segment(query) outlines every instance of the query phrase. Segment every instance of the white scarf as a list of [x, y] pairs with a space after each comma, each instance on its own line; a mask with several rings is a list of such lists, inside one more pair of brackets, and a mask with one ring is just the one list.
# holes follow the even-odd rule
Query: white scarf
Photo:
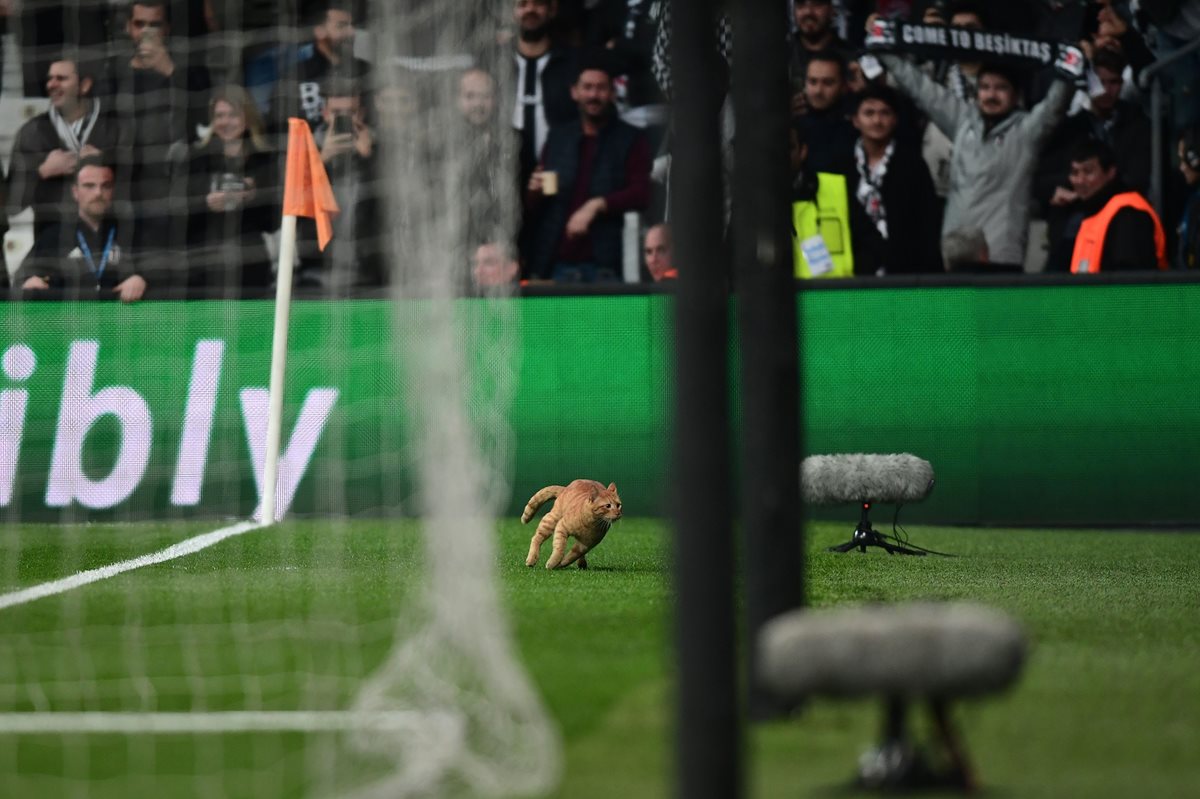
[[888, 238], [886, 211], [883, 201], [881, 188], [895, 147], [895, 140], [889, 143], [879, 163], [873, 168], [869, 167], [861, 137], [855, 144], [855, 155], [859, 178], [856, 197], [884, 239]]
[[73, 123], [68, 123], [57, 109], [51, 105], [48, 114], [51, 122], [61, 142], [66, 149], [74, 153], [78, 154], [87, 142], [98, 118], [100, 109], [100, 101], [96, 99], [91, 99], [91, 111]]

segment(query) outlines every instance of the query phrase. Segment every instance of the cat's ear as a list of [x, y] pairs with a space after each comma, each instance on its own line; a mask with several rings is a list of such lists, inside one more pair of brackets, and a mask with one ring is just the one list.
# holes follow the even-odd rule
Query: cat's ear
[[616, 487], [615, 482], [611, 482], [608, 486], [607, 490], [611, 492], [616, 492]]
[[590, 489], [589, 495], [589, 499], [593, 501], [596, 500], [599, 494], [599, 490], [593, 485]]

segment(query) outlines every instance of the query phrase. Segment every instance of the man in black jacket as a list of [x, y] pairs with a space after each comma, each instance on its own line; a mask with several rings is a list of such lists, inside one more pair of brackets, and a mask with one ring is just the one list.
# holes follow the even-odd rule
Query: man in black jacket
[[809, 62], [816, 54], [830, 54], [838, 57], [844, 62], [853, 57], [853, 48], [837, 35], [835, 27], [835, 10], [832, 0], [796, 0], [793, 7], [794, 20], [796, 31], [792, 46], [789, 70], [793, 85], [793, 114], [803, 113], [805, 98], [803, 89]]
[[134, 220], [133, 243], [146, 265], [154, 258], [156, 291], [182, 290], [187, 277], [179, 254], [186, 245], [187, 217], [182, 177], [190, 142], [195, 138], [197, 125], [207, 120], [207, 101], [211, 83], [209, 72], [181, 47], [177, 47], [171, 35], [170, 5], [166, 0], [133, 0], [124, 29], [128, 39], [110, 60], [110, 95], [121, 132], [116, 165], [119, 199], [131, 201]]
[[111, 157], [118, 140], [117, 126], [102, 101], [92, 97], [95, 80], [93, 69], [65, 58], [51, 62], [46, 79], [46, 89], [51, 108], [26, 122], [17, 133], [10, 163], [8, 191], [8, 213], [13, 216], [28, 207], [33, 207], [33, 227], [35, 238], [50, 227], [74, 215], [71, 194], [75, 171], [81, 158], [104, 154]]
[[[615, 117], [612, 78], [606, 65], [598, 61], [584, 65], [570, 91], [578, 107], [576, 120], [553, 128], [548, 136], [539, 167], [532, 174], [526, 190], [526, 210], [532, 233], [525, 256], [528, 273], [533, 277], [566, 282], [610, 281], [619, 279], [622, 267], [622, 224], [625, 211], [645, 209], [649, 195], [650, 152], [643, 132]], [[547, 172], [555, 175], [552, 183], [547, 177]]]
[[852, 122], [860, 135], [854, 145], [854, 167], [848, 186], [852, 199], [860, 205], [871, 221], [871, 229], [878, 239], [875, 251], [879, 254], [877, 274], [896, 274], [942, 272], [942, 261], [939, 249], [940, 205], [927, 165], [913, 142], [897, 138], [899, 99], [897, 94], [887, 86], [869, 85], [860, 95]]
[[825, 52], [812, 55], [807, 64], [805, 91], [808, 109], [797, 120], [805, 129], [809, 152], [807, 164], [810, 170], [848, 175], [853, 168], [852, 153], [855, 131], [847, 117], [845, 99], [847, 93], [846, 65], [839, 55]]
[[136, 301], [142, 297], [148, 286], [132, 256], [127, 236], [111, 215], [114, 186], [114, 170], [99, 159], [89, 157], [80, 161], [71, 191], [78, 209], [75, 221], [53, 225], [37, 238], [33, 249], [22, 264], [13, 281], [15, 286], [27, 291], [58, 289], [80, 298], [116, 296], [124, 302]]
[[[343, 0], [322, 0], [313, 9], [310, 17], [312, 40], [298, 48], [296, 62], [276, 87], [269, 114], [269, 125], [282, 144], [286, 137], [289, 117], [303, 117], [313, 130], [322, 123], [325, 103], [324, 87], [330, 79], [354, 81], [365, 89], [369, 88], [370, 63], [353, 55], [356, 31], [352, 4]], [[370, 98], [367, 94], [364, 98], [369, 104]]]

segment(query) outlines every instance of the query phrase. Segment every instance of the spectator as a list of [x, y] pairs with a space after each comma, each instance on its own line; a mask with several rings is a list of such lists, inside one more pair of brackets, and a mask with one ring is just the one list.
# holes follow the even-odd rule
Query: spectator
[[[652, 157], [665, 156], [669, 111], [665, 96], [653, 74], [653, 51], [663, 5], [645, 0], [597, 0], [597, 5], [589, 14], [584, 40], [586, 46], [604, 47], [613, 63], [616, 77], [614, 81], [615, 103], [622, 120], [645, 131]], [[660, 189], [662, 181], [654, 181], [649, 204], [644, 215], [648, 220], [659, 221], [666, 216], [666, 192]]]
[[527, 189], [527, 209], [533, 226], [532, 247], [526, 257], [528, 269], [533, 276], [569, 282], [614, 281], [621, 273], [623, 215], [626, 211], [643, 209], [648, 201], [650, 156], [645, 134], [617, 118], [613, 104], [612, 78], [605, 65], [598, 62], [584, 65], [570, 91], [578, 109], [576, 120], [553, 128], [547, 139], [540, 164], [531, 176]]
[[490, 132], [490, 124], [494, 120], [496, 104], [496, 96], [495, 81], [487, 71], [480, 68], [470, 68], [460, 76], [457, 99], [457, 107], [464, 120], [473, 128], [482, 134]]
[[120, 186], [119, 199], [129, 199], [133, 206], [132, 246], [138, 250], [142, 269], [155, 271], [156, 292], [182, 288], [187, 278], [179, 255], [186, 243], [187, 229], [185, 188], [188, 147], [205, 116], [210, 84], [207, 71], [199, 65], [190, 66], [173, 51], [167, 0], [134, 0], [125, 27], [129, 49], [112, 57], [110, 72], [113, 80], [112, 96], [122, 137], [117, 150], [117, 176]]
[[647, 269], [653, 281], [658, 282], [677, 279], [678, 273], [673, 261], [673, 252], [670, 229], [666, 224], [657, 224], [652, 226], [647, 230], [644, 240], [644, 256]]
[[195, 138], [197, 127], [206, 121], [208, 94], [211, 87], [208, 71], [201, 64], [188, 64], [185, 54], [177, 54], [172, 49], [171, 26], [168, 0], [133, 0], [124, 28], [132, 52], [116, 54], [111, 64], [112, 92], [122, 116], [129, 118], [138, 135], [136, 140], [145, 146], [191, 142]]
[[[1130, 74], [1127, 82], [1126, 99], [1132, 99], [1127, 95], [1137, 95], [1136, 85], [1140, 72], [1156, 60], [1156, 56], [1150, 49], [1145, 38], [1130, 24], [1133, 14], [1128, 3], [1122, 3], [1115, 8], [1109, 0], [1098, 0], [1096, 11], [1096, 29], [1089, 42], [1086, 38], [1081, 44], [1089, 44], [1093, 50], [1108, 48], [1117, 50], [1124, 54], [1128, 60]], [[1090, 60], [1093, 53], [1085, 51]]]
[[848, 174], [853, 171], [853, 144], [855, 136], [854, 127], [847, 118], [844, 101], [847, 89], [845, 78], [845, 62], [834, 53], [816, 53], [811, 56], [807, 64], [806, 83], [807, 110], [799, 119], [799, 124], [805, 127], [808, 146], [808, 168], [815, 171]]
[[79, 298], [106, 296], [102, 292], [114, 294], [125, 303], [142, 298], [147, 286], [128, 244], [128, 237], [111, 214], [114, 189], [114, 170], [100, 159], [88, 156], [79, 162], [71, 192], [77, 206], [75, 219], [51, 226], [36, 240], [32, 250], [18, 271], [14, 283], [27, 291], [59, 289]]
[[494, 241], [482, 244], [477, 247], [472, 257], [471, 272], [473, 284], [476, 292], [482, 294], [498, 293], [505, 287], [516, 287], [520, 271], [519, 263], [514, 256], [512, 247], [504, 242]]
[[307, 219], [300, 220], [297, 245], [300, 256], [299, 285], [311, 287], [326, 287], [335, 292], [343, 292], [354, 287], [378, 286], [383, 284], [383, 265], [381, 244], [387, 234], [380, 223], [377, 190], [375, 133], [367, 123], [362, 95], [357, 82], [342, 78], [330, 78], [322, 86], [323, 102], [322, 120], [313, 133], [328, 174], [340, 212], [333, 220], [334, 239], [322, 254], [317, 247], [315, 222]]
[[1186, 202], [1180, 223], [1178, 243], [1180, 267], [1190, 269], [1200, 267], [1200, 125], [1184, 130], [1178, 142], [1178, 153], [1180, 160], [1180, 169], [1190, 195]]
[[46, 79], [46, 88], [50, 101], [49, 109], [26, 122], [19, 130], [14, 141], [8, 181], [8, 211], [11, 216], [28, 207], [33, 207], [33, 231], [36, 239], [49, 228], [75, 215], [71, 194], [75, 171], [81, 158], [101, 155], [112, 156], [118, 139], [117, 125], [100, 100], [92, 96], [95, 85], [93, 70], [66, 58], [51, 62]]
[[1054, 205], [1055, 190], [1066, 186], [1070, 152], [1075, 144], [1090, 137], [1104, 142], [1116, 153], [1118, 173], [1126, 185], [1140, 192], [1148, 191], [1150, 181], [1151, 124], [1147, 116], [1137, 104], [1120, 99], [1124, 83], [1123, 74], [1128, 63], [1118, 50], [1102, 48], [1095, 52], [1091, 65], [1102, 87], [1101, 93], [1090, 96], [1090, 110], [1082, 110], [1063, 121], [1050, 137], [1042, 156], [1036, 187], [1039, 202], [1045, 205]]
[[[1035, 183], [1035, 198], [1046, 216], [1048, 240], [1053, 244], [1061, 241], [1076, 198], [1069, 182], [1070, 158], [1074, 147], [1083, 140], [1094, 138], [1104, 142], [1116, 154], [1118, 174], [1128, 188], [1145, 193], [1150, 186], [1151, 125], [1147, 116], [1136, 103], [1120, 99], [1126, 62], [1119, 50], [1100, 48], [1095, 51], [1092, 68], [1102, 87], [1101, 93], [1088, 97], [1090, 106], [1067, 118], [1053, 133], [1040, 157]], [[1059, 268], [1065, 268], [1066, 255], [1058, 255]]]
[[210, 134], [194, 148], [189, 161], [188, 193], [189, 201], [188, 234], [189, 289], [205, 295], [238, 296], [243, 288], [266, 289], [272, 282], [272, 268], [262, 235], [280, 227], [280, 209], [277, 194], [276, 158], [267, 145], [263, 123], [250, 95], [241, 87], [231, 86], [216, 90], [211, 101]]
[[854, 146], [855, 170], [851, 178], [850, 191], [870, 219], [879, 238], [879, 274], [898, 274], [942, 271], [938, 241], [939, 203], [928, 169], [914, 143], [896, 138], [899, 117], [898, 95], [887, 86], [868, 86], [860, 96], [852, 124], [860, 134]]
[[872, 241], [867, 238], [872, 225], [859, 204], [850, 200], [845, 175], [830, 173], [819, 173], [807, 166], [806, 128], [794, 122], [789, 131], [792, 180], [791, 204], [792, 212], [795, 277], [800, 278], [835, 278], [852, 277], [856, 274], [870, 275], [875, 273], [876, 259]]
[[954, 142], [949, 189], [942, 232], [963, 228], [982, 230], [986, 235], [992, 268], [998, 271], [1022, 271], [1031, 209], [1033, 176], [1039, 147], [1065, 112], [1073, 89], [1066, 80], [1057, 80], [1046, 98], [1029, 112], [1017, 110], [1016, 81], [1007, 68], [987, 64], [979, 70], [976, 103], [969, 103], [938, 84], [899, 56], [884, 54], [879, 57], [901, 88], [910, 94], [922, 110]]
[[[938, 196], [944, 200], [949, 193], [951, 164], [953, 148], [951, 139], [931, 121], [925, 124], [922, 143], [922, 153], [933, 179]], [[978, 75], [982, 64], [978, 62], [943, 62], [932, 63], [932, 75], [935, 81], [950, 90], [961, 100], [968, 103], [973, 102], [977, 92]], [[960, 0], [944, 7], [935, 4], [926, 9], [923, 20], [927, 24], [937, 24], [982, 31], [986, 25], [980, 4], [969, 0]]]
[[557, 6], [554, 0], [514, 0], [513, 13], [518, 32], [515, 48], [516, 69], [514, 94], [516, 102], [513, 113], [513, 126], [520, 134], [519, 186], [525, 186], [535, 168], [551, 128], [574, 120], [579, 113], [572, 98], [571, 85], [575, 68], [574, 51], [553, 44], [551, 26], [556, 16]]
[[463, 124], [462, 150], [454, 155], [453, 161], [458, 171], [458, 183], [466, 212], [466, 227], [465, 240], [470, 247], [511, 235], [512, 218], [505, 218], [504, 209], [509, 204], [501, 201], [505, 196], [514, 198], [511, 182], [497, 179], [502, 174], [512, 174], [503, 169], [504, 153], [496, 120], [496, 82], [489, 73], [479, 68], [465, 70], [459, 80], [457, 104]]
[[417, 129], [423, 118], [422, 111], [411, 81], [404, 81], [378, 87], [373, 93], [372, 106], [380, 133], [388, 140], [414, 139], [421, 135]]
[[314, 129], [322, 123], [326, 98], [323, 94], [324, 83], [332, 78], [353, 80], [361, 87], [369, 85], [370, 63], [353, 55], [356, 32], [352, 3], [347, 0], [321, 0], [314, 7], [310, 17], [312, 40], [299, 48], [296, 61], [276, 85], [269, 118], [272, 132], [286, 137], [289, 116], [303, 118]]
[[653, 48], [657, 27], [657, 19], [652, 3], [641, 0], [598, 0], [589, 14], [584, 39], [585, 46], [606, 49], [614, 64], [615, 80], [615, 102], [622, 120], [647, 131], [652, 153], [656, 150], [667, 121], [665, 99], [651, 71]]
[[1167, 269], [1165, 234], [1157, 214], [1142, 195], [1129, 189], [1119, 177], [1114, 153], [1106, 144], [1091, 138], [1078, 144], [1070, 157], [1071, 164], [1070, 181], [1074, 197], [1071, 208], [1073, 212], [1064, 236], [1053, 249], [1046, 269], [1063, 271], [1065, 265], [1073, 273], [1096, 273], [1102, 271]]
[[803, 112], [809, 61], [816, 53], [838, 56], [844, 65], [853, 55], [853, 48], [837, 35], [835, 27], [835, 10], [832, 0], [796, 0], [793, 7], [793, 17], [796, 30], [792, 46], [790, 69], [793, 86], [793, 114], [798, 115]]

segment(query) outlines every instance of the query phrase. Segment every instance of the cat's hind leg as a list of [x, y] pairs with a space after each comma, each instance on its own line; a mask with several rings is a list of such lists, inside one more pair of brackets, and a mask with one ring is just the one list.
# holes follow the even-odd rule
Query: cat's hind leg
[[544, 541], [553, 534], [556, 522], [552, 514], [547, 514], [540, 521], [531, 540], [530, 547], [526, 561], [526, 565], [532, 567], [538, 562], [541, 547]]
[[562, 561], [561, 566], [565, 568], [578, 560], [581, 569], [587, 569], [585, 554], [589, 551], [589, 547], [577, 541]]

